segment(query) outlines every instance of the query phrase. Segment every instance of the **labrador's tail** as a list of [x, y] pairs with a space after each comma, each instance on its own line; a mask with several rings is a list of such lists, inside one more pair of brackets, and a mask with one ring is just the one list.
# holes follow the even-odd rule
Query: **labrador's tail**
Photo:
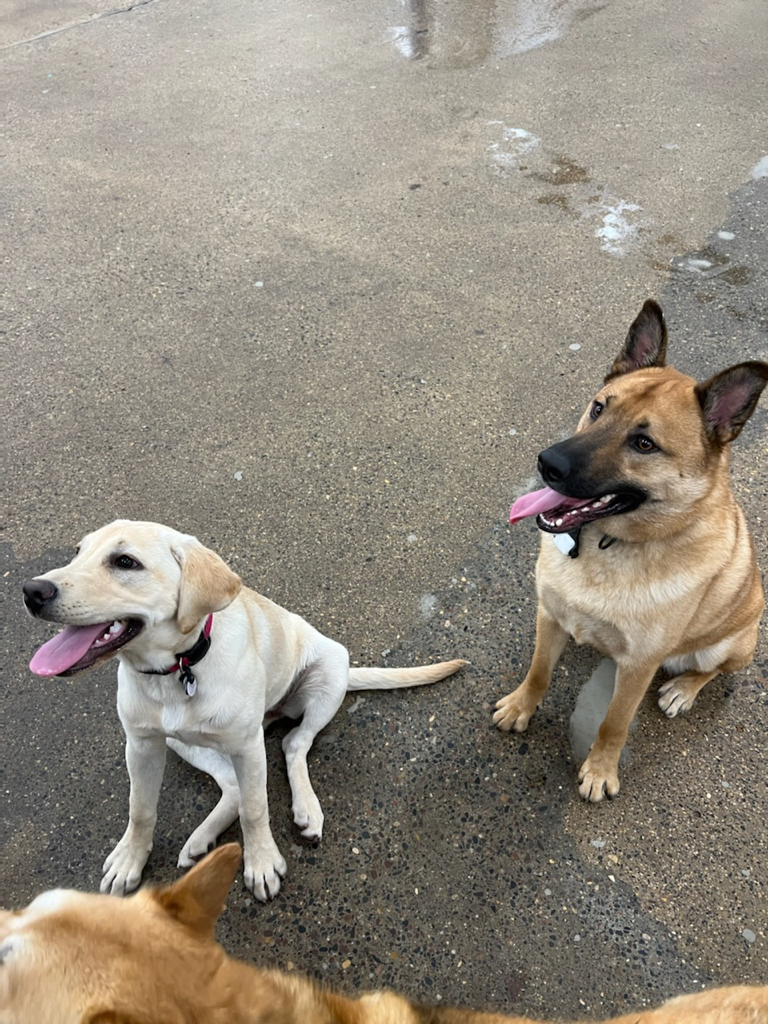
[[360, 667], [350, 668], [348, 691], [388, 689], [419, 686], [434, 683], [453, 674], [469, 663], [465, 660], [455, 659], [447, 661], [415, 667], [401, 668]]

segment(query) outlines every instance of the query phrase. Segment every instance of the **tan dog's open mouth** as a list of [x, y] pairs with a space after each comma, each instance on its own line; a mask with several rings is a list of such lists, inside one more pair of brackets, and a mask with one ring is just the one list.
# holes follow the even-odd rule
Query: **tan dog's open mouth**
[[36, 675], [68, 677], [109, 658], [139, 634], [143, 627], [143, 621], [131, 618], [82, 626], [68, 626], [40, 647], [30, 662], [30, 668]]
[[645, 500], [645, 496], [639, 492], [608, 493], [601, 496], [584, 499], [568, 497], [548, 487], [541, 489], [522, 496], [516, 500], [510, 511], [510, 524], [514, 524], [524, 518], [536, 515], [538, 528], [551, 533], [562, 533], [574, 530], [595, 520], [628, 512], [636, 508]]

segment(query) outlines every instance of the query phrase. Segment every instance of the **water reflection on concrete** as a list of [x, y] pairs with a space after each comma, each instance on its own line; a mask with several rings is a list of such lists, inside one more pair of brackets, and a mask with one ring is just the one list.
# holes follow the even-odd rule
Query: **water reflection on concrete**
[[591, 15], [602, 8], [589, 0], [401, 0], [400, 10], [403, 23], [389, 28], [388, 34], [399, 54], [405, 59], [416, 60], [428, 57], [434, 62], [446, 67], [465, 68], [480, 64], [490, 56], [501, 58], [523, 53], [554, 41], [565, 33], [573, 21]]
[[[600, 725], [604, 718], [614, 691], [615, 677], [615, 664], [611, 659], [603, 658], [579, 693], [573, 713], [571, 717], [569, 730], [571, 747], [574, 759], [579, 763], [584, 761], [595, 738]], [[622, 763], [628, 758], [628, 747], [625, 746], [621, 756]]]
[[402, 8], [405, 15], [403, 24], [390, 29], [389, 33], [400, 55], [411, 61], [427, 57], [444, 66], [455, 68], [467, 68], [482, 63], [491, 53], [494, 36], [494, 22], [495, 0], [404, 0]]

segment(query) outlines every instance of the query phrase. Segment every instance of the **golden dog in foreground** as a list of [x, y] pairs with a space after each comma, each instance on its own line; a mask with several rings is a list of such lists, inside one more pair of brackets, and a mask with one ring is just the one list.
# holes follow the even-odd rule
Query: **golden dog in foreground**
[[[209, 855], [177, 882], [160, 890], [144, 889], [127, 899], [55, 889], [40, 896], [21, 912], [0, 911], [0, 1021], [4, 1024], [526, 1024], [525, 1019], [442, 1007], [423, 1007], [391, 992], [374, 992], [353, 1000], [333, 993], [300, 976], [256, 968], [229, 957], [214, 940], [214, 928], [241, 859], [240, 846], [229, 843]], [[764, 1024], [768, 1018], [768, 987], [737, 986], [679, 997], [654, 1010], [640, 1011], [614, 1019], [613, 1024]]]

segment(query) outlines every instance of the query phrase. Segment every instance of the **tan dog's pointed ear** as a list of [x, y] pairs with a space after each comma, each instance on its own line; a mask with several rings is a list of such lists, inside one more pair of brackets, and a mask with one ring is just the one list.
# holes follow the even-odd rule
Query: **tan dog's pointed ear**
[[242, 857], [242, 851], [238, 843], [230, 843], [218, 848], [204, 858], [182, 878], [170, 886], [152, 893], [153, 897], [170, 915], [202, 937], [213, 937], [216, 922], [224, 907], [228, 893]]
[[238, 594], [242, 586], [242, 581], [217, 554], [193, 539], [192, 543], [172, 548], [172, 552], [182, 569], [177, 616], [179, 627], [182, 633], [188, 633], [207, 615], [227, 607]]
[[661, 307], [653, 299], [648, 299], [631, 325], [623, 347], [613, 364], [610, 373], [606, 376], [605, 381], [625, 373], [654, 366], [659, 367], [665, 366], [667, 339], [667, 330]]
[[736, 438], [753, 412], [760, 396], [768, 381], [768, 363], [753, 361], [735, 365], [696, 385], [695, 393], [701, 407], [704, 426], [708, 436], [716, 445], [723, 446]]

